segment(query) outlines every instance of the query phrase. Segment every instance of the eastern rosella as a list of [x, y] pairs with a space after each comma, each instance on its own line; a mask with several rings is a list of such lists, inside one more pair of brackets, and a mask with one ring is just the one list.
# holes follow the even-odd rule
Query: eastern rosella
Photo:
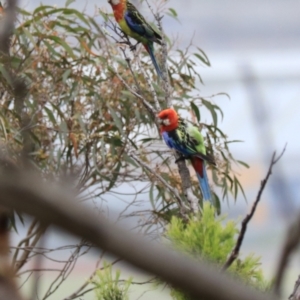
[[115, 18], [121, 29], [125, 34], [135, 39], [138, 43], [142, 43], [146, 50], [149, 54], [156, 70], [158, 75], [162, 78], [162, 73], [157, 63], [154, 53], [154, 47], [153, 43], [155, 42], [161, 45], [161, 35], [153, 28], [148, 24], [144, 18], [138, 11], [135, 6], [126, 0], [108, 0], [112, 7]]
[[197, 127], [196, 127], [179, 117], [177, 113], [174, 109], [169, 108], [162, 111], [157, 115], [161, 133], [164, 140], [168, 147], [174, 149], [182, 154], [184, 158], [189, 158], [196, 172], [202, 194], [205, 201], [212, 201], [212, 198], [206, 170], [206, 162], [215, 165], [214, 159], [211, 156], [207, 155], [203, 137]]

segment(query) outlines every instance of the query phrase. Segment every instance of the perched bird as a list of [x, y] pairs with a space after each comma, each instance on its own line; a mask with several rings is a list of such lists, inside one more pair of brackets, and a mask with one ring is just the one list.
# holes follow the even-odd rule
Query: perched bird
[[4, 9], [2, 5], [2, 3], [0, 0], [0, 15], [2, 15], [4, 11]]
[[206, 162], [215, 165], [214, 159], [206, 153], [203, 137], [199, 131], [198, 128], [187, 122], [178, 116], [177, 112], [174, 109], [170, 108], [162, 111], [157, 115], [158, 121], [160, 125], [160, 130], [163, 138], [168, 147], [172, 148], [181, 153], [182, 155], [181, 159], [190, 159], [198, 178], [204, 201], [212, 201], [212, 197], [208, 181], [206, 169]]
[[126, 0], [108, 0], [108, 1], [112, 7], [115, 18], [121, 29], [125, 34], [135, 39], [138, 43], [142, 43], [146, 50], [149, 54], [158, 75], [162, 78], [162, 73], [157, 63], [154, 53], [154, 42], [161, 45], [161, 36], [155, 29], [150, 26], [144, 18], [138, 11], [135, 6]]

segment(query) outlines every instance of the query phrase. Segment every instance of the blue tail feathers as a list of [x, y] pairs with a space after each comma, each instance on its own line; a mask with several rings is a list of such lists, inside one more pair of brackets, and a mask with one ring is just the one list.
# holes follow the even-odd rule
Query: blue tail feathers
[[154, 48], [153, 44], [147, 44], [149, 45], [144, 45], [145, 48], [149, 54], [151, 58], [153, 64], [159, 77], [162, 78], [163, 78], [162, 73], [157, 63], [154, 53]]
[[205, 163], [204, 162], [202, 166], [203, 170], [203, 174], [202, 178], [198, 172], [196, 172], [197, 176], [200, 186], [201, 191], [203, 196], [204, 201], [208, 201], [212, 202], [212, 197], [208, 180]]

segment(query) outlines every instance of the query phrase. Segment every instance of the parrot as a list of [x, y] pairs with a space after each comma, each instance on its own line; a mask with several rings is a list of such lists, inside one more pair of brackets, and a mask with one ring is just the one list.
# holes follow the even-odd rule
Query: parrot
[[142, 44], [150, 56], [150, 57], [158, 75], [158, 76], [162, 78], [162, 73], [159, 67], [154, 54], [154, 43], [161, 44], [162, 37], [156, 30], [150, 26], [144, 18], [138, 11], [135, 6], [126, 0], [108, 0], [109, 4], [111, 5], [113, 10], [114, 16], [122, 31], [127, 35], [133, 38], [137, 41], [137, 44], [142, 43]]
[[160, 128], [160, 132], [165, 142], [169, 148], [174, 149], [180, 153], [183, 156], [176, 161], [183, 159], [190, 159], [196, 173], [199, 182], [200, 188], [204, 201], [208, 201], [213, 202], [206, 170], [206, 162], [215, 165], [214, 158], [206, 153], [206, 150], [203, 137], [197, 127], [178, 116], [177, 112], [173, 108], [168, 108], [158, 113], [157, 118]]

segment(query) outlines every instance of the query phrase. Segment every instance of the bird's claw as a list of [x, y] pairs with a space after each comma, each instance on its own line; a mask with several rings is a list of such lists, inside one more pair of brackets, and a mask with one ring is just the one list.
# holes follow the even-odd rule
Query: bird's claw
[[189, 158], [185, 156], [181, 156], [175, 160], [175, 163], [178, 163], [180, 161], [188, 159]]
[[132, 52], [136, 51], [136, 45], [130, 45], [130, 49]]
[[136, 51], [137, 45], [141, 42], [138, 42], [134, 45], [131, 44], [130, 46], [130, 50], [133, 52]]

